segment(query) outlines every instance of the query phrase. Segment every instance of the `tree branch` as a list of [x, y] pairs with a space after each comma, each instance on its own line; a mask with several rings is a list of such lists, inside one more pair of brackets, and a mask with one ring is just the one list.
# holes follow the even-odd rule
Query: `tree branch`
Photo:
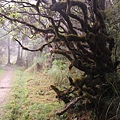
[[82, 96], [77, 98], [76, 98], [67, 105], [64, 109], [57, 113], [57, 115], [62, 115], [63, 114], [74, 105], [82, 98]]
[[70, 51], [64, 50], [55, 49], [54, 51], [53, 49], [53, 53], [61, 54], [62, 55], [68, 58], [68, 60], [72, 61], [72, 59], [70, 55], [71, 54]]
[[25, 25], [29, 27], [32, 27], [35, 31], [44, 33], [48, 34], [49, 33], [54, 33], [53, 29], [50, 28], [46, 29], [42, 29], [38, 28], [33, 25], [31, 25], [31, 24], [24, 21], [19, 20], [14, 18], [11, 18], [1, 13], [0, 12], [0, 16], [2, 16], [7, 19], [11, 21], [20, 23]]
[[23, 48], [21, 49], [33, 52], [38, 51], [42, 51], [44, 47], [48, 45], [53, 42], [53, 40], [41, 46], [40, 48], [36, 49], [30, 49], [22, 45], [20, 41], [15, 38], [14, 39], [15, 41], [19, 43], [19, 45]]

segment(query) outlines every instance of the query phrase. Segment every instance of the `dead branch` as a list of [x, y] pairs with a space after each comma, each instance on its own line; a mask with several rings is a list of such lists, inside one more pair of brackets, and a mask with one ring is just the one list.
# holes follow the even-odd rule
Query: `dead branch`
[[74, 105], [83, 97], [81, 96], [76, 98], [68, 104], [64, 109], [57, 113], [57, 115], [62, 115], [63, 114]]

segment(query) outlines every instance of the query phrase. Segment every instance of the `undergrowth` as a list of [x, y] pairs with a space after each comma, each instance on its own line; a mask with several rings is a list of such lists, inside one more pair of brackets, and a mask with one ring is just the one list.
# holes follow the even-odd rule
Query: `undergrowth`
[[54, 81], [53, 80], [54, 84], [55, 85], [56, 85], [60, 87], [60, 88], [63, 87], [61, 88], [66, 87], [69, 85], [67, 78], [68, 72], [68, 67], [67, 63], [63, 60], [55, 60], [54, 59], [53, 64], [51, 68], [47, 70], [47, 74], [52, 77]]
[[37, 71], [30, 73], [27, 71], [28, 72], [23, 72], [24, 70], [22, 69], [20, 69], [15, 71], [15, 75], [13, 88], [11, 92], [11, 97], [10, 102], [6, 105], [5, 112], [4, 110], [5, 115], [1, 117], [1, 120], [54, 120], [63, 120], [63, 115], [60, 119], [57, 115], [56, 117], [56, 111], [62, 106], [62, 102], [61, 105], [58, 100], [55, 98], [55, 94], [53, 90], [50, 87], [54, 80], [50, 78], [51, 77], [47, 75]]

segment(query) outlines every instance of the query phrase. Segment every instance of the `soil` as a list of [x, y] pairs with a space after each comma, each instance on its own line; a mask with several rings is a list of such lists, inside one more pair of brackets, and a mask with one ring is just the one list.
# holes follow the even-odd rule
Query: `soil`
[[0, 115], [2, 115], [2, 110], [5, 105], [9, 99], [10, 89], [11, 91], [12, 84], [14, 73], [14, 68], [8, 67], [4, 67], [6, 71], [2, 77], [0, 79]]

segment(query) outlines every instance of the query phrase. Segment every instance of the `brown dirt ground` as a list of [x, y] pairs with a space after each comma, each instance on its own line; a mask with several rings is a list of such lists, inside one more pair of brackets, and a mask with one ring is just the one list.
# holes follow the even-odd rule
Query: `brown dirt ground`
[[9, 95], [12, 85], [13, 78], [14, 74], [14, 68], [9, 67], [5, 67], [6, 72], [4, 74], [0, 79], [0, 117], [3, 113], [2, 114], [2, 110], [6, 103], [9, 99]]

